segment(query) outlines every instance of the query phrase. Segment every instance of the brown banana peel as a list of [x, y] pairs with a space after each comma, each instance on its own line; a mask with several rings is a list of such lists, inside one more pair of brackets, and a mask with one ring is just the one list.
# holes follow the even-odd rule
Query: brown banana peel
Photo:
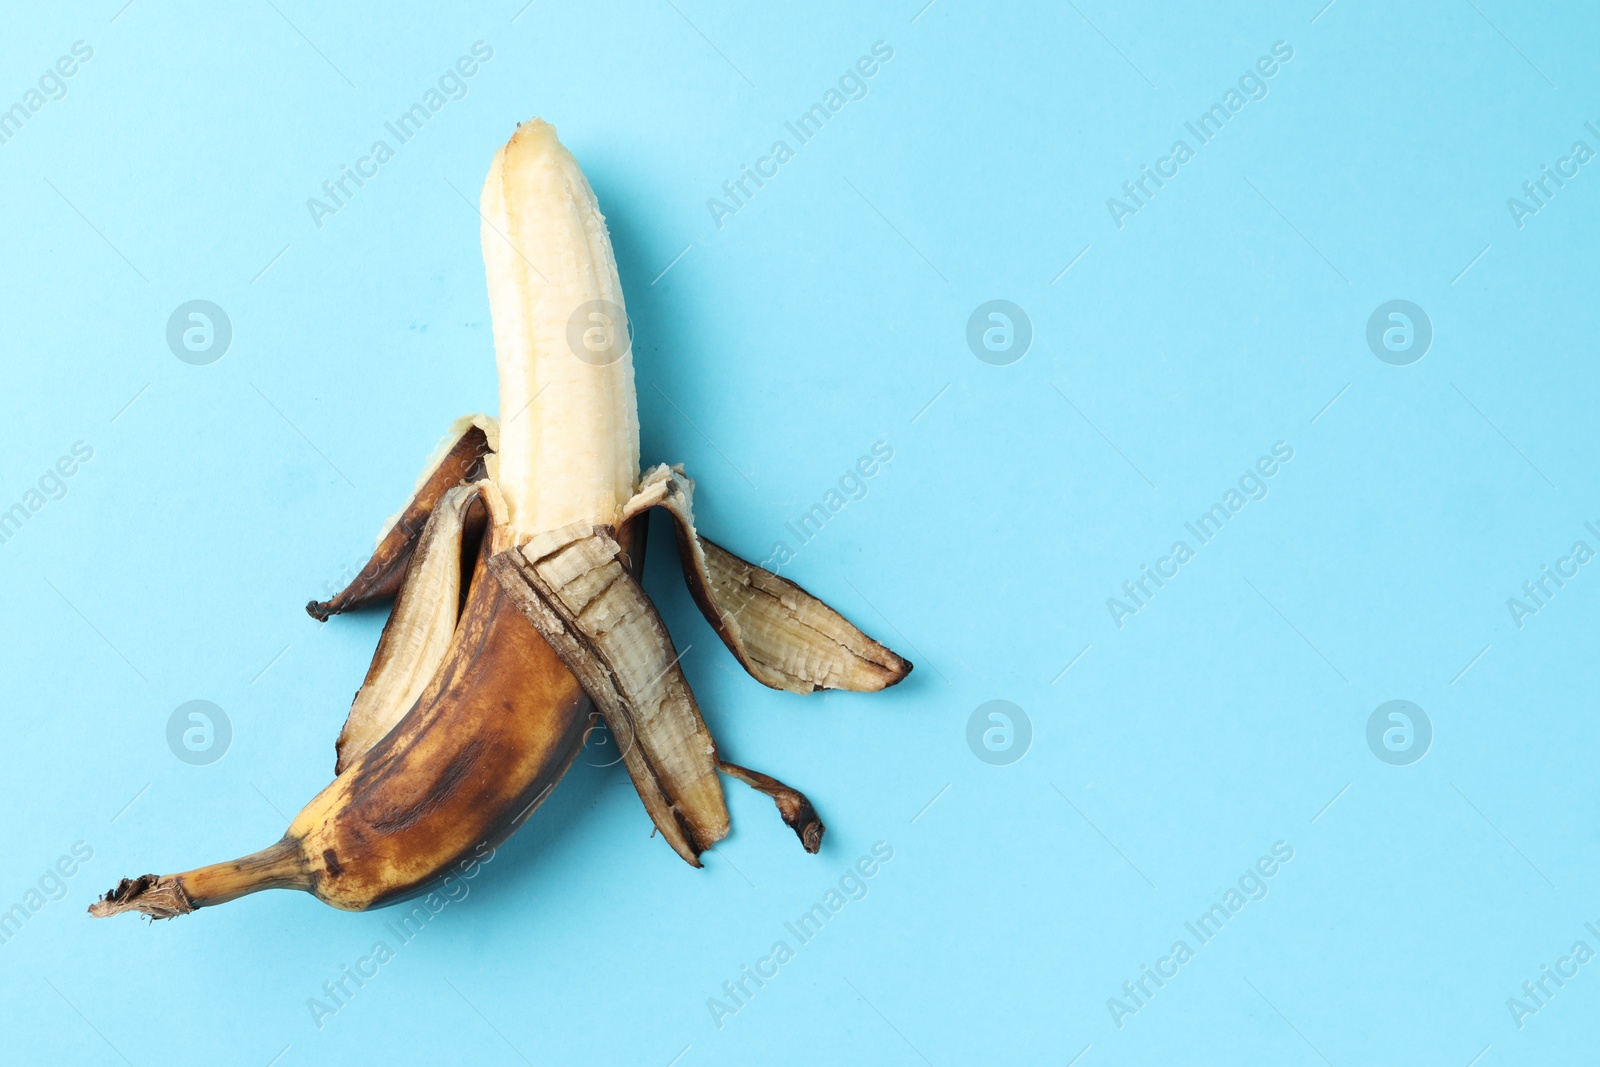
[[[167, 918], [268, 888], [299, 888], [338, 908], [357, 911], [394, 902], [423, 891], [439, 876], [480, 849], [501, 843], [547, 796], [577, 756], [590, 721], [590, 704], [580, 685], [486, 571], [488, 558], [505, 548], [504, 524], [487, 528], [475, 556], [467, 602], [442, 664], [414, 705], [382, 739], [354, 760], [292, 820], [282, 840], [251, 856], [174, 875], [124, 880], [89, 910], [97, 916], [133, 910]], [[488, 502], [498, 495], [489, 483], [474, 488]]]
[[473, 415], [455, 423], [358, 577], [330, 600], [306, 605], [317, 620], [395, 598], [374, 659], [338, 739], [335, 777], [291, 822], [281, 841], [240, 859], [170, 875], [124, 879], [89, 910], [99, 916], [132, 911], [163, 919], [269, 888], [296, 888], [347, 911], [383, 906], [424, 891], [458, 864], [505, 839], [537, 808], [571, 766], [596, 715], [604, 717], [649, 816], [670, 846], [691, 865], [730, 831], [719, 771], [771, 797], [808, 852], [819, 851], [825, 827], [805, 795], [764, 773], [723, 759], [695, 700], [666, 627], [641, 583], [648, 508], [661, 507], [671, 516], [685, 580], [697, 605], [735, 658], [763, 685], [799, 694], [832, 688], [870, 693], [901, 681], [913, 667], [794, 583], [739, 558], [695, 530], [691, 483], [681, 467], [656, 466], [640, 478], [632, 354], [610, 240], [589, 184], [550, 126], [534, 119], [497, 152], [482, 194], [483, 241], [500, 383], [501, 419]]
[[324, 622], [330, 615], [362, 608], [397, 595], [419, 535], [441, 497], [451, 488], [485, 475], [485, 459], [494, 453], [498, 438], [498, 421], [487, 416], [475, 415], [459, 419], [442, 442], [433, 460], [427, 464], [411, 500], [388, 524], [371, 559], [353, 581], [329, 601], [307, 603], [307, 613]]
[[671, 516], [684, 575], [693, 599], [724, 644], [753, 678], [772, 688], [804, 695], [825, 688], [869, 693], [897, 683], [910, 672], [912, 664], [862, 633], [826, 604], [796, 584], [745, 561], [696, 532], [692, 508], [693, 484], [681, 467], [660, 465], [645, 474], [635, 497], [623, 510], [627, 518], [651, 506], [660, 506]]
[[367, 674], [336, 743], [335, 775], [340, 774], [391, 730], [417, 700], [447, 656], [463, 608], [463, 549], [478, 544], [482, 536], [485, 508], [479, 488], [471, 486], [455, 486], [438, 500], [411, 553], [405, 580], [397, 596]]

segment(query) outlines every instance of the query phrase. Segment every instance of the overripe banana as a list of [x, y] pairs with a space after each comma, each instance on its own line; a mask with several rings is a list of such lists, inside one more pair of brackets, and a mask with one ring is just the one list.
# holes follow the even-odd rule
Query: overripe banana
[[775, 778], [722, 759], [682, 671], [670, 637], [640, 581], [648, 509], [659, 506], [672, 518], [681, 564], [694, 599], [728, 649], [762, 684], [800, 694], [828, 688], [872, 692], [902, 680], [912, 667], [799, 587], [700, 537], [693, 523], [691, 482], [680, 467], [657, 466], [641, 478], [631, 344], [610, 240], [591, 188], [551, 126], [537, 119], [524, 124], [494, 158], [481, 198], [482, 235], [499, 375], [501, 416], [460, 419], [425, 469], [413, 497], [382, 534], [372, 560], [344, 591], [306, 610], [320, 620], [394, 596], [395, 604], [338, 742], [334, 780], [295, 817], [281, 841], [241, 859], [173, 875], [125, 879], [89, 909], [95, 916], [135, 911], [164, 919], [266, 888], [299, 888], [336, 907], [359, 911], [420, 893], [456, 863], [507, 836], [529, 816], [572, 764], [597, 709], [614, 736], [648, 814], [669, 844], [691, 865], [729, 830], [719, 771], [769, 795], [809, 852], [819, 851], [824, 828], [808, 798]]

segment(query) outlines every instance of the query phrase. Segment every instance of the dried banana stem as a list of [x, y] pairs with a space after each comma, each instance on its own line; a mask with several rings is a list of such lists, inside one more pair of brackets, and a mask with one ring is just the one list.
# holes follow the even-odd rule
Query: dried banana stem
[[297, 842], [286, 838], [263, 850], [236, 860], [210, 865], [180, 874], [163, 876], [147, 875], [123, 880], [88, 909], [91, 916], [100, 917], [136, 911], [153, 918], [171, 918], [192, 912], [198, 908], [223, 903], [266, 888], [312, 889], [313, 878]]
[[808, 798], [802, 793], [766, 774], [718, 759], [719, 770], [774, 799], [783, 821], [795, 831], [806, 851], [813, 854], [819, 852], [825, 827]]

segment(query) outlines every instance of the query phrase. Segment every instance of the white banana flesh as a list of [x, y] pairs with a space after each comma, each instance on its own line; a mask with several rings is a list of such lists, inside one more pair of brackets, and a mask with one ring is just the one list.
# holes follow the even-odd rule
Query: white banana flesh
[[633, 492], [639, 473], [639, 434], [631, 348], [622, 291], [606, 225], [589, 183], [550, 125], [537, 119], [524, 123], [495, 156], [481, 195], [482, 237], [498, 369], [501, 411], [498, 483], [506, 501], [515, 542], [575, 523], [612, 525]]

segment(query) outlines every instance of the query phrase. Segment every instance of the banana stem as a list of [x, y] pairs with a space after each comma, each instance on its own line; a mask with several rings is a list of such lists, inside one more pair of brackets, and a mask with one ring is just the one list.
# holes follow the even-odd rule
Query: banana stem
[[297, 841], [287, 836], [267, 848], [238, 859], [210, 865], [175, 875], [145, 875], [132, 879], [123, 879], [87, 910], [95, 917], [104, 917], [135, 910], [153, 918], [170, 918], [266, 889], [278, 888], [313, 889], [313, 879]]
[[819, 852], [825, 826], [807, 797], [799, 791], [761, 772], [719, 759], [716, 764], [721, 771], [773, 799], [784, 822], [795, 831], [806, 851], [813, 854]]

